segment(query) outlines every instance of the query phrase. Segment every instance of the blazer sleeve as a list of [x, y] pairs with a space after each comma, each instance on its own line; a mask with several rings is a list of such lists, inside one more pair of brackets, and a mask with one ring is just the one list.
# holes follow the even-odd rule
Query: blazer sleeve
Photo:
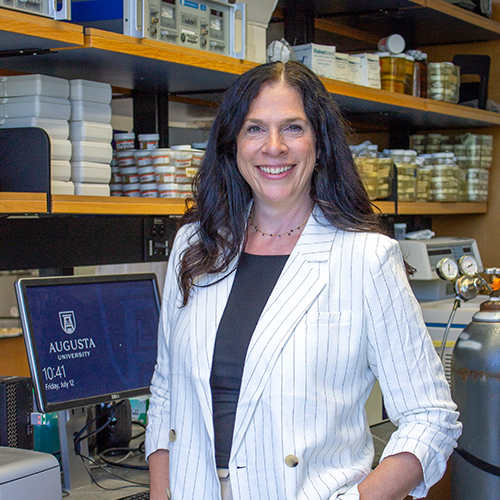
[[423, 469], [424, 479], [410, 494], [417, 498], [425, 497], [430, 487], [440, 479], [446, 470], [446, 463], [454, 448], [462, 428], [441, 363], [425, 325], [419, 305], [410, 287], [399, 246], [395, 241], [383, 236], [377, 236], [376, 252], [367, 252], [364, 287], [366, 314], [365, 327], [368, 334], [370, 366], [380, 382], [386, 409], [391, 420], [398, 428], [393, 434], [382, 455], [381, 460], [390, 455], [405, 452], [413, 453], [420, 461]]
[[158, 332], [158, 347], [157, 360], [150, 387], [151, 393], [148, 412], [148, 422], [145, 441], [146, 453], [146, 458], [157, 449], [169, 449], [170, 411], [170, 398], [169, 377], [170, 367], [168, 341], [176, 311], [181, 305], [180, 293], [177, 278], [177, 273], [181, 255], [187, 243], [190, 231], [188, 226], [183, 226], [177, 233], [169, 259], [166, 273]]

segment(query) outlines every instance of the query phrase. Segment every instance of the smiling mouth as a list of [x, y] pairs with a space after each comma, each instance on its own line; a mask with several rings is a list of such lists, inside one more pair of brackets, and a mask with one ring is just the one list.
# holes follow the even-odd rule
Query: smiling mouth
[[289, 170], [292, 168], [292, 164], [288, 166], [275, 168], [263, 167], [259, 167], [260, 170], [266, 173], [275, 175], [280, 174]]

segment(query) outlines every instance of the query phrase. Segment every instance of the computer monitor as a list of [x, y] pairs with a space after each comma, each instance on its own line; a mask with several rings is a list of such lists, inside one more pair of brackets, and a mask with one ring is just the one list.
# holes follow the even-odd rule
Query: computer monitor
[[[148, 394], [157, 354], [157, 336], [160, 308], [160, 297], [155, 273], [26, 278], [18, 280], [15, 285], [28, 358], [38, 410], [42, 412], [59, 411], [61, 447], [64, 470], [65, 440], [61, 430], [62, 420], [66, 426], [69, 459], [74, 461], [72, 446], [72, 435], [86, 422], [86, 412], [78, 410], [91, 405], [112, 402]], [[73, 486], [65, 479], [66, 489], [73, 487], [80, 480], [73, 481]]]

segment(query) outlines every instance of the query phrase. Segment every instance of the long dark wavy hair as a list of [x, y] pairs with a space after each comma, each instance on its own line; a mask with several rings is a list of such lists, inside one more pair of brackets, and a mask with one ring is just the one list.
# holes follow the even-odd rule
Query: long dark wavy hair
[[226, 92], [212, 126], [205, 156], [193, 184], [193, 199], [181, 221], [181, 225], [197, 222], [196, 231], [181, 257], [178, 279], [183, 298], [183, 306], [187, 303], [197, 278], [207, 273], [221, 273], [239, 255], [245, 235], [249, 203], [252, 198], [251, 189], [239, 172], [236, 159], [237, 139], [252, 102], [258, 95], [263, 84], [282, 82], [297, 90], [302, 97], [305, 112], [313, 128], [316, 140], [316, 166], [312, 177], [310, 194], [313, 201], [322, 211], [328, 221], [334, 226], [345, 230], [358, 231], [382, 232], [382, 227], [364, 188], [351, 154], [346, 137], [346, 125], [334, 101], [318, 77], [302, 63], [291, 61], [262, 64], [252, 69], [240, 76]]

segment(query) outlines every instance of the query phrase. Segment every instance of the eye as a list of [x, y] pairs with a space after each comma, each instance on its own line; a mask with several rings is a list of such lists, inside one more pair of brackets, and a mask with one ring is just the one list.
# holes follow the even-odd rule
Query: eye
[[247, 132], [250, 133], [257, 133], [261, 131], [263, 129], [260, 126], [256, 125], [252, 125], [248, 127], [247, 128]]
[[291, 132], [302, 132], [304, 129], [301, 125], [297, 124], [291, 124], [285, 129]]

